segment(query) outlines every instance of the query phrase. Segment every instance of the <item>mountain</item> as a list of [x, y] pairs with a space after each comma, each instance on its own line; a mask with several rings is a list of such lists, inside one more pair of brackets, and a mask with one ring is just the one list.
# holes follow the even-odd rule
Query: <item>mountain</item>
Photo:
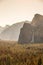
[[43, 15], [37, 14], [35, 14], [33, 19], [31, 23], [33, 26], [43, 26]]
[[5, 29], [10, 27], [10, 25], [7, 25], [3, 28]]
[[32, 33], [33, 29], [33, 26], [32, 25], [28, 23], [24, 23], [23, 27], [21, 29], [19, 37], [18, 43], [28, 43], [32, 41], [32, 37], [33, 31]]
[[39, 14], [35, 14], [35, 15], [32, 21], [32, 25], [33, 25], [35, 29], [34, 30], [34, 42], [38, 43], [39, 41], [39, 43], [43, 42], [43, 16]]
[[31, 23], [32, 24], [26, 23], [25, 23], [21, 29], [18, 41], [18, 43], [43, 43], [43, 16], [39, 14], [35, 14], [35, 15]]
[[0, 34], [4, 29], [4, 28], [0, 26]]
[[3, 33], [1, 32], [10, 26], [8, 25], [7, 25], [4, 27], [0, 26], [0, 33]]
[[10, 26], [4, 30], [3, 31], [0, 35], [0, 39], [5, 40], [12, 40], [17, 41], [20, 33], [20, 29], [21, 29], [24, 23], [24, 22], [28, 22], [29, 21], [25, 21], [23, 22], [17, 23]]
[[[31, 23], [28, 22], [30, 21], [25, 21], [11, 25], [12, 26], [8, 26], [8, 25], [4, 27], [4, 29], [0, 34], [0, 39], [5, 40], [11, 40], [18, 41], [18, 43], [43, 43], [43, 15], [37, 14], [35, 14]], [[1, 27], [0, 26], [0, 28], [1, 28]]]

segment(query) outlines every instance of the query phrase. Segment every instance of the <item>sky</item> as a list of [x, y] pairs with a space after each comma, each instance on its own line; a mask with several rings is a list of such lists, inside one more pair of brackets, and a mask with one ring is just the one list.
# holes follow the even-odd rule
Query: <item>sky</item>
[[15, 23], [27, 20], [31, 21], [36, 13], [43, 15], [43, 0], [0, 0], [0, 26], [11, 25]]

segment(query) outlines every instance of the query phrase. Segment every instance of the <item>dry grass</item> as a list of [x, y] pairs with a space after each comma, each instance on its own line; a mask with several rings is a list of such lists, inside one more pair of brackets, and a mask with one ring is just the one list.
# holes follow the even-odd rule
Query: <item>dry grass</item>
[[[0, 65], [39, 65], [38, 62], [40, 63], [40, 61], [41, 61], [42, 64], [40, 64], [40, 65], [43, 65], [43, 43], [40, 44], [38, 43], [38, 44], [35, 44], [33, 43], [33, 44], [23, 44], [23, 45], [22, 44], [17, 44], [17, 42], [14, 42], [14, 41], [0, 41]], [[42, 59], [40, 60], [40, 59]]]

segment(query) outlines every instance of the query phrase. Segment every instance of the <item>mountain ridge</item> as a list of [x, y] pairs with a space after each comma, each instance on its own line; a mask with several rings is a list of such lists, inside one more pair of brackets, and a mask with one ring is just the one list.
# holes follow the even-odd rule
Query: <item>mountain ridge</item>
[[[23, 44], [23, 43], [43, 43], [43, 16], [41, 16], [40, 14], [35, 14], [35, 16], [33, 18], [32, 22], [31, 22], [30, 27], [28, 23], [26, 26], [24, 25], [23, 28], [21, 29], [20, 35], [19, 35], [18, 43], [22, 43]], [[26, 31], [24, 32], [24, 30]], [[32, 27], [33, 27], [33, 28]], [[23, 31], [22, 31], [23, 30]], [[31, 31], [30, 31], [31, 30]], [[26, 33], [25, 32], [26, 32]]]
[[[20, 30], [22, 27], [24, 23], [25, 22], [27, 21], [22, 21], [24, 22], [16, 23], [7, 28], [3, 31], [2, 32], [0, 35], [0, 38], [6, 40], [18, 40], [19, 34], [20, 34]], [[27, 22], [28, 24], [28, 21]]]
[[[43, 15], [37, 14], [35, 14], [33, 18], [31, 23], [28, 22], [30, 21], [26, 21], [28, 20], [18, 23], [16, 23], [10, 26], [7, 26], [9, 27], [5, 29], [1, 32], [0, 37], [0, 39], [5, 40], [9, 40], [18, 41], [19, 43], [23, 42], [21, 43], [27, 43], [32, 42], [30, 43], [36, 42], [34, 43], [41, 42], [42, 41], [43, 43]], [[23, 40], [24, 38], [24, 42]], [[21, 36], [22, 36], [22, 37], [21, 38]], [[22, 41], [21, 42], [21, 40], [22, 40]]]

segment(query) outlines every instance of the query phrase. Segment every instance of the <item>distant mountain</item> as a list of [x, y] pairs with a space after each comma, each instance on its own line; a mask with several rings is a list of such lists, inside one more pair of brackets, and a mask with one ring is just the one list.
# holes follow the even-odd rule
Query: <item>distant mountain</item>
[[2, 32], [4, 28], [0, 26], [0, 34]]
[[31, 43], [29, 42], [34, 43], [43, 43], [43, 16], [39, 14], [35, 14], [35, 15], [31, 23], [32, 24], [25, 23], [23, 26], [23, 28], [21, 28], [20, 35], [19, 36], [18, 43]]
[[7, 25], [3, 28], [5, 29], [10, 27], [10, 25]]
[[28, 22], [29, 21], [25, 21], [23, 22], [17, 23], [10, 26], [4, 30], [3, 31], [0, 35], [0, 39], [5, 40], [12, 40], [17, 41], [19, 37], [20, 31], [20, 30], [22, 27], [24, 23], [24, 22]]
[[3, 30], [9, 27], [9, 25], [7, 25], [4, 27], [0, 26], [0, 32], [1, 34]]

